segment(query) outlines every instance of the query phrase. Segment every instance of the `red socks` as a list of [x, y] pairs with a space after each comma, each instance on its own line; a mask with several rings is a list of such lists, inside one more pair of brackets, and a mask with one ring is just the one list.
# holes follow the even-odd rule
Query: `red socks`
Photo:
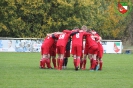
[[58, 70], [62, 70], [63, 63], [63, 59], [57, 59]]
[[47, 59], [43, 58], [40, 60], [40, 66], [41, 68], [45, 68], [46, 60]]
[[50, 59], [47, 59], [46, 62], [48, 68], [52, 68], [50, 64]]
[[64, 59], [60, 59], [59, 66], [59, 68], [57, 69], [62, 70], [63, 60]]
[[96, 65], [96, 60], [93, 60], [91, 69], [94, 70], [94, 69]]
[[84, 59], [83, 62], [83, 69], [86, 69], [86, 59]]
[[77, 68], [80, 64], [80, 59], [77, 59], [76, 66]]
[[74, 59], [73, 64], [74, 62], [74, 66], [75, 68], [78, 67], [80, 64], [80, 59]]

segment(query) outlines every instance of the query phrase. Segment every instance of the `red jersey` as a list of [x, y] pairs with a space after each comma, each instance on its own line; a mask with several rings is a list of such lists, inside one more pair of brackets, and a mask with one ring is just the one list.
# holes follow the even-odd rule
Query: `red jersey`
[[44, 45], [47, 47], [49, 46], [50, 48], [52, 46], [55, 40], [55, 39], [50, 36], [47, 36], [44, 41], [43, 44]]
[[103, 50], [103, 45], [102, 47], [101, 41], [99, 41], [98, 42], [100, 36], [96, 33], [95, 36], [99, 37], [97, 38], [96, 39], [97, 42], [98, 40], [97, 45], [98, 43], [98, 48], [99, 50]]
[[72, 45], [78, 45], [82, 46], [83, 44], [83, 37], [85, 33], [86, 32], [80, 32], [72, 36]]
[[64, 30], [63, 33], [64, 34], [60, 34], [57, 41], [57, 46], [64, 46], [65, 47], [67, 43], [71, 33], [72, 32], [68, 30]]
[[46, 36], [46, 39], [45, 37], [44, 41], [42, 45], [44, 45], [48, 47], [50, 46], [51, 47], [55, 41], [56, 38], [58, 38], [58, 35], [54, 34], [51, 35], [53, 36]]
[[88, 46], [89, 48], [98, 44], [97, 43], [95, 40], [95, 39], [93, 35], [88, 33], [86, 38], [88, 43]]

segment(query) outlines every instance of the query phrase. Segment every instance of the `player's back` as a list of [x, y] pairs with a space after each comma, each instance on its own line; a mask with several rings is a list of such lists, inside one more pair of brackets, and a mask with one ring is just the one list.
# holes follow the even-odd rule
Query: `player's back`
[[81, 45], [82, 46], [83, 39], [84, 33], [85, 32], [80, 32], [72, 36], [72, 45]]
[[54, 44], [55, 39], [50, 36], [47, 36], [45, 39], [44, 44], [48, 46], [52, 46], [53, 42]]
[[86, 37], [88, 44], [89, 48], [90, 47], [98, 44], [96, 43], [95, 39], [92, 34], [87, 34], [87, 37]]
[[58, 39], [57, 42], [57, 46], [66, 46], [68, 40], [70, 35], [70, 33], [62, 33], [64, 34], [60, 34]]

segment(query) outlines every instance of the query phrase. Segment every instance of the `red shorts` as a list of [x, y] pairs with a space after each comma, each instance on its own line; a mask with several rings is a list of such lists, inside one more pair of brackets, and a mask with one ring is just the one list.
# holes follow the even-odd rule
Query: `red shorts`
[[72, 54], [77, 56], [81, 56], [82, 50], [82, 46], [78, 45], [72, 45], [72, 53], [71, 51]]
[[49, 54], [50, 52], [50, 48], [48, 46], [42, 45], [41, 48], [41, 55], [45, 54]]
[[97, 54], [98, 50], [98, 46], [96, 45], [91, 47], [90, 47], [88, 51], [89, 54]]
[[65, 47], [63, 46], [57, 46], [57, 54], [65, 54]]
[[65, 53], [64, 57], [70, 57], [70, 50], [67, 50]]
[[99, 50], [97, 54], [97, 57], [101, 59], [103, 56], [103, 50]]

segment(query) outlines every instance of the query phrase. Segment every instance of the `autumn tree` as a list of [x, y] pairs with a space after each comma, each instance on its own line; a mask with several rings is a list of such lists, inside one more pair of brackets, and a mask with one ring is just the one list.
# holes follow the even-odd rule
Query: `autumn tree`
[[[73, 29], [75, 26], [80, 28], [83, 25], [87, 25], [87, 27], [97, 31], [103, 38], [104, 39], [122, 39], [124, 34], [129, 35], [132, 39], [132, 13], [126, 16], [122, 16], [116, 13], [118, 10], [116, 12], [117, 5], [116, 0], [1, 0], [0, 5], [0, 18], [1, 16], [0, 23], [0, 36], [3, 37], [33, 37], [42, 38], [46, 36], [46, 33], [49, 33], [57, 31], [61, 31], [65, 29]], [[127, 32], [126, 28], [127, 29], [129, 30]]]

